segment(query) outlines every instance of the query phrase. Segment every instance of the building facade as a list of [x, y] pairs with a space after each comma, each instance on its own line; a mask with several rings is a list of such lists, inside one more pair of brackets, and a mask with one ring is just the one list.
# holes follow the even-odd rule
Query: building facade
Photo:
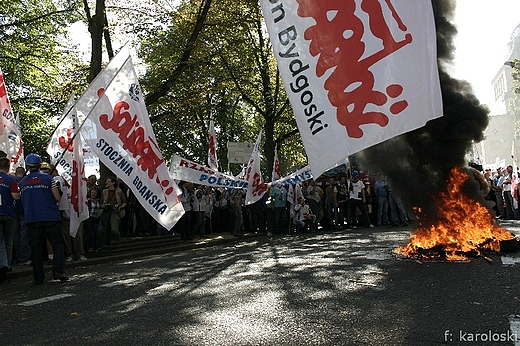
[[520, 138], [515, 138], [515, 121], [516, 123], [515, 109], [512, 107], [511, 102], [515, 96], [512, 90], [513, 79], [511, 75], [513, 70], [512, 65], [513, 60], [520, 59], [520, 24], [514, 29], [507, 47], [504, 63], [499, 69], [492, 82], [494, 93], [494, 103], [487, 105], [490, 111], [488, 128], [484, 131], [485, 140], [480, 143], [480, 152], [478, 155], [482, 164], [489, 166], [500, 166], [511, 163], [511, 157], [513, 142], [515, 142], [517, 152], [520, 152]]

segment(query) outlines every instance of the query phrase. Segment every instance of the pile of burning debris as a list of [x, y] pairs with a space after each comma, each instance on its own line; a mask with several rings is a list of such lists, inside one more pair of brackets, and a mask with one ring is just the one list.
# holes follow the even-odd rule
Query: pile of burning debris
[[468, 198], [462, 191], [462, 187], [469, 177], [468, 172], [459, 167], [454, 167], [451, 172], [446, 191], [439, 194], [433, 198], [439, 208], [439, 212], [434, 219], [424, 216], [421, 210], [416, 210], [419, 224], [412, 235], [408, 244], [397, 249], [396, 253], [406, 257], [421, 260], [434, 260], [465, 261], [472, 257], [482, 256], [489, 261], [485, 255], [490, 252], [510, 252], [519, 250], [518, 241], [512, 233], [500, 227], [489, 209], [480, 201]]

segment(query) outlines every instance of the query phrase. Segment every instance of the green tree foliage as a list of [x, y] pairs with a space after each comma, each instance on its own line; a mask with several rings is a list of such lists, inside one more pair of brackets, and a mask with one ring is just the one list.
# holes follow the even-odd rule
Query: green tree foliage
[[44, 155], [46, 143], [52, 130], [48, 125], [48, 119], [61, 113], [70, 93], [80, 88], [84, 73], [84, 66], [76, 59], [77, 53], [73, 47], [68, 46], [66, 30], [70, 23], [77, 19], [76, 2], [62, 1], [62, 7], [56, 7], [57, 2], [50, 0], [12, 0], [0, 2], [0, 66], [4, 72], [6, 84], [14, 113], [19, 114], [26, 154], [36, 152]]
[[[219, 156], [222, 166], [226, 169], [226, 141], [243, 141], [254, 142], [260, 129], [264, 129], [264, 174], [270, 175], [273, 160], [275, 141], [279, 142], [283, 152], [300, 162], [304, 160], [296, 127], [276, 65], [264, 26], [257, 1], [245, 1], [232, 0], [224, 2], [214, 2], [204, 24], [184, 72], [158, 102], [148, 105], [162, 150], [170, 154], [176, 153], [205, 164], [207, 149], [207, 127], [210, 117], [214, 117], [220, 147]], [[165, 28], [153, 30], [154, 35], [147, 36], [142, 42], [140, 53], [148, 68], [143, 84], [145, 89], [153, 91], [155, 86], [163, 84], [175, 69], [182, 56], [178, 48], [186, 45], [198, 17], [200, 1], [183, 1]], [[233, 167], [233, 172], [237, 173], [239, 167]]]
[[[206, 163], [208, 125], [210, 117], [214, 118], [218, 138], [221, 169], [227, 169], [227, 141], [243, 141], [254, 142], [261, 128], [264, 132], [263, 155], [263, 172], [270, 177], [275, 143], [278, 143], [283, 171], [289, 172], [306, 163], [305, 155], [288, 100], [271, 49], [257, 0], [232, 0], [226, 1], [194, 0], [132, 0], [125, 2], [114, 0], [71, 0], [65, 2], [26, 0], [17, 0], [0, 3], [0, 48], [0, 65], [6, 73], [7, 84], [15, 113], [20, 113], [26, 150], [42, 153], [52, 128], [46, 125], [49, 117], [59, 115], [72, 90], [79, 94], [86, 89], [86, 81], [92, 77], [92, 69], [103, 65], [109, 60], [99, 56], [99, 44], [89, 66], [77, 60], [77, 49], [68, 45], [66, 29], [70, 23], [80, 19], [89, 26], [90, 33], [95, 29], [98, 44], [101, 21], [93, 21], [103, 16], [104, 51], [110, 53], [110, 38], [114, 41], [115, 51], [128, 39], [138, 51], [137, 72], [145, 77], [140, 79], [146, 94], [149, 114], [161, 149], [166, 158], [175, 153], [202, 163]], [[241, 167], [234, 166], [231, 170], [236, 174]]]

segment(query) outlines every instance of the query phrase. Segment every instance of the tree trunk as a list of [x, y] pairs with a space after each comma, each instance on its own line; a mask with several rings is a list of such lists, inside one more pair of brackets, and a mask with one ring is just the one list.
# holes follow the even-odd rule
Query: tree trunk
[[[109, 34], [108, 33], [108, 24], [105, 12], [105, 0], [96, 0], [96, 13], [91, 17], [87, 2], [84, 0], [84, 5], [88, 20], [89, 20], [89, 31], [91, 35], [92, 43], [92, 47], [89, 79], [89, 83], [93, 81], [96, 76], [102, 71], [102, 50], [103, 36], [106, 42], [108, 53], [113, 56], [112, 47]], [[100, 167], [100, 180], [102, 189], [107, 177], [114, 174], [100, 161], [99, 163]]]

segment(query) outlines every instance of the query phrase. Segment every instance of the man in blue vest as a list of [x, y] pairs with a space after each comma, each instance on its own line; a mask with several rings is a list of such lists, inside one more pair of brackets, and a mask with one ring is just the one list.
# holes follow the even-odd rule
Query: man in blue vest
[[28, 228], [31, 244], [34, 282], [37, 286], [44, 283], [44, 268], [42, 256], [42, 249], [45, 235], [53, 248], [54, 255], [53, 266], [53, 280], [67, 281], [68, 277], [64, 274], [65, 268], [65, 264], [63, 238], [61, 227], [61, 216], [57, 204], [61, 197], [58, 188], [51, 175], [40, 172], [40, 167], [42, 162], [40, 156], [36, 154], [31, 154], [26, 157], [26, 165], [29, 173], [19, 182], [22, 204], [24, 211], [26, 224]]
[[17, 224], [17, 211], [13, 200], [20, 198], [19, 188], [16, 179], [8, 174], [10, 165], [10, 159], [3, 157], [5, 158], [0, 158], [0, 282], [6, 281], [6, 272], [9, 270], [12, 258], [12, 254], [14, 234]]

